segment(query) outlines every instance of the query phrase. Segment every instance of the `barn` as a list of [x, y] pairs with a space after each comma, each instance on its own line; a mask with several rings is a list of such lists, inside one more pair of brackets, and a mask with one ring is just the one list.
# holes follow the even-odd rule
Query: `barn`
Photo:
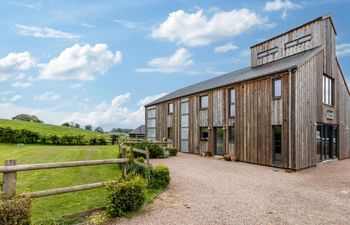
[[331, 16], [327, 15], [315, 19], [284, 33], [251, 47], [251, 66], [198, 83], [175, 91], [145, 106], [146, 128], [146, 136], [148, 140], [160, 141], [166, 139], [172, 142], [173, 146], [186, 153], [201, 154], [205, 152], [210, 152], [214, 155], [221, 155], [228, 154], [235, 155], [240, 161], [297, 170], [310, 167], [324, 161], [350, 158], [350, 93], [336, 55], [336, 30]]

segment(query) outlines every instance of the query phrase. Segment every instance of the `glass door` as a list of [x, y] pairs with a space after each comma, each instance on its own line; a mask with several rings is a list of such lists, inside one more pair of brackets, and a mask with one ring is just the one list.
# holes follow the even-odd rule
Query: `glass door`
[[316, 136], [317, 144], [316, 157], [316, 161], [319, 162], [331, 159], [336, 159], [338, 156], [338, 127], [335, 125], [331, 125], [321, 124], [317, 126], [317, 131]]
[[224, 151], [224, 135], [223, 128], [215, 128], [215, 155], [223, 155]]

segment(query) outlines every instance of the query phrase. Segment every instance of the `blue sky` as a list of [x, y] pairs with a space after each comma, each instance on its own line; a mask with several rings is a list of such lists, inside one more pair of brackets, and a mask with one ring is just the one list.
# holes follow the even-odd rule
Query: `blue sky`
[[144, 122], [143, 105], [163, 95], [181, 87], [248, 66], [250, 62], [248, 51], [250, 46], [313, 19], [328, 13], [332, 14], [338, 34], [337, 39], [338, 54], [344, 73], [350, 78], [350, 31], [348, 25], [350, 18], [350, 1], [334, 0], [303, 1], [289, 0], [247, 1], [168, 1], [154, 0], [132, 1], [5, 1], [0, 1], [0, 118], [10, 118], [19, 113], [35, 114], [48, 123], [59, 124], [65, 121], [74, 121], [83, 125], [90, 124], [108, 129], [115, 127], [125, 127], [132, 128]]

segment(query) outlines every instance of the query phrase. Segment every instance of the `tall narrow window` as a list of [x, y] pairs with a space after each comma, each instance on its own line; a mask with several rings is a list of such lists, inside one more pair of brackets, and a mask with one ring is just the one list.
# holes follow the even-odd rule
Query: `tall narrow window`
[[205, 96], [200, 96], [200, 109], [207, 109], [208, 107], [208, 95], [203, 95]]
[[273, 95], [273, 99], [280, 99], [282, 96], [282, 82], [281, 78], [276, 78], [278, 79], [273, 79], [273, 91], [272, 89]]
[[235, 136], [236, 138], [235, 130], [235, 126], [229, 126], [229, 142], [233, 144], [235, 144]]
[[231, 117], [235, 117], [235, 89], [230, 89], [229, 92], [229, 116]]
[[323, 103], [329, 105], [333, 105], [333, 79], [329, 77], [324, 75], [323, 78]]
[[174, 107], [173, 103], [169, 103], [168, 106], [168, 114], [173, 114], [173, 110], [174, 109], [173, 105]]
[[156, 138], [156, 111], [155, 107], [151, 107], [147, 108], [147, 139], [150, 140], [155, 140]]
[[208, 129], [207, 127], [200, 127], [200, 140], [203, 141], [208, 141], [209, 134]]
[[173, 129], [173, 127], [168, 127], [168, 139], [173, 139], [174, 134]]
[[181, 151], [184, 152], [189, 152], [189, 99], [187, 98], [183, 98], [185, 99], [181, 99]]
[[273, 135], [273, 161], [275, 164], [279, 164], [282, 163], [282, 126], [280, 125], [274, 125], [273, 127], [272, 125]]

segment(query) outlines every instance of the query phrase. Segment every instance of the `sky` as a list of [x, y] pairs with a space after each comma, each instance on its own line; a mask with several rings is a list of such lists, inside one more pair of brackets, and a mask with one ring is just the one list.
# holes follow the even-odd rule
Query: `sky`
[[337, 32], [337, 52], [345, 76], [350, 81], [350, 32], [348, 24], [350, 20], [350, 0], [326, 0], [308, 1], [286, 0], [251, 1], [220, 0], [216, 1], [202, 0], [197, 1], [181, 0], [174, 1], [154, 0], [132, 1], [93, 0], [75, 1], [54, 0], [38, 1], [15, 1], [1, 0], [0, 8], [0, 118], [10, 118], [20, 113], [35, 114], [46, 123], [55, 124], [72, 121], [83, 125], [90, 124], [94, 127], [100, 126], [107, 130], [113, 128], [134, 128], [144, 123], [144, 105], [179, 88], [245, 67], [250, 65], [249, 47], [257, 43], [323, 15], [330, 13], [333, 17]]

